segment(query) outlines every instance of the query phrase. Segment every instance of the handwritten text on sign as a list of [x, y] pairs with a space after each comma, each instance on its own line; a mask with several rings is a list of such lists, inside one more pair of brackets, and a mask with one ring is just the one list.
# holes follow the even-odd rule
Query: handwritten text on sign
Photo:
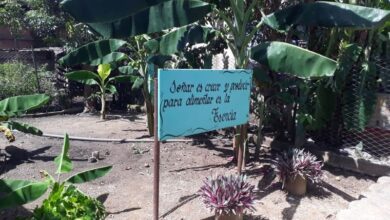
[[249, 105], [252, 76], [252, 70], [164, 70], [160, 69], [158, 73], [158, 132], [159, 140], [165, 140], [170, 138], [190, 135], [219, 129], [244, 124], [249, 120]]

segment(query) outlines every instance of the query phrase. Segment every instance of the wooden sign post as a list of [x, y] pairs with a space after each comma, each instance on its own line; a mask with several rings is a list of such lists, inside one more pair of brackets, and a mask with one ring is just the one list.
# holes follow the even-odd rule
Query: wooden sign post
[[252, 70], [194, 70], [184, 69], [172, 70], [158, 69], [158, 76], [155, 80], [154, 93], [155, 112], [154, 117], [155, 121], [154, 130], [155, 141], [154, 150], [154, 201], [153, 205], [154, 209], [153, 215], [155, 220], [159, 219], [159, 176], [160, 154], [160, 142], [171, 138], [182, 137], [234, 126], [246, 124], [249, 119], [250, 95], [252, 84]]

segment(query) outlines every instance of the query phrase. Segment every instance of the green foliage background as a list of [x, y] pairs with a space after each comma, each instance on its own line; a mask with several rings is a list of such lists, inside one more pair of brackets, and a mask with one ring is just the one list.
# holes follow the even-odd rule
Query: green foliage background
[[[0, 100], [8, 97], [22, 95], [27, 95], [35, 93], [38, 93], [37, 80], [34, 69], [31, 64], [26, 64], [16, 61], [0, 64]], [[52, 83], [49, 79], [52, 75], [52, 73], [46, 70], [46, 66], [40, 66], [38, 69], [38, 77], [40, 82], [41, 92], [45, 92], [45, 93], [50, 95], [54, 94], [55, 89]]]

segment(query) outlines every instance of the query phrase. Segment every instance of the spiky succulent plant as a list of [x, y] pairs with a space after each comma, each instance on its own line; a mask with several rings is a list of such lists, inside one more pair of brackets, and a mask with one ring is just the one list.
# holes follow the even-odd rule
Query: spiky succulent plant
[[231, 175], [229, 176], [222, 176], [220, 175], [215, 178], [207, 178], [203, 181], [204, 184], [199, 191], [199, 195], [201, 196], [203, 201], [207, 208], [209, 208], [217, 214], [235, 214], [243, 212], [246, 209], [253, 211], [255, 210], [254, 205], [253, 207], [255, 196], [253, 190], [254, 186], [247, 182], [246, 177], [242, 175], [240, 176]]
[[283, 184], [283, 189], [287, 178], [291, 177], [294, 178], [299, 175], [315, 183], [319, 182], [323, 174], [322, 170], [323, 164], [322, 162], [317, 160], [317, 157], [309, 152], [306, 152], [302, 149], [294, 149], [289, 151], [285, 152], [277, 157], [275, 169], [278, 175], [280, 180]]

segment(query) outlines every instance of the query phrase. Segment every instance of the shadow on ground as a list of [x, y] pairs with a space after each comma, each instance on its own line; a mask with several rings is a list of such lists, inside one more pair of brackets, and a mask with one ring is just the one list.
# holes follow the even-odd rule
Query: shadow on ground
[[[0, 174], [3, 174], [11, 170], [16, 168], [19, 165], [26, 163], [35, 163], [35, 161], [41, 161], [45, 162], [52, 161], [54, 160], [55, 156], [48, 156], [44, 154], [48, 151], [48, 150], [52, 148], [52, 146], [46, 146], [30, 151], [11, 145], [6, 147], [4, 151], [5, 159], [2, 163], [2, 168], [1, 166]], [[72, 159], [72, 161], [87, 161], [87, 159]]]
[[[244, 215], [244, 220], [269, 220], [269, 219], [263, 216], [259, 215]], [[215, 220], [215, 216], [210, 216], [210, 217], [202, 219], [200, 220]]]
[[195, 193], [190, 195], [184, 196], [179, 198], [179, 203], [169, 210], [160, 216], [160, 218], [164, 218], [171, 214], [172, 213], [179, 208], [191, 201], [198, 197], [199, 197], [199, 195]]
[[0, 219], [3, 220], [14, 220], [19, 218], [22, 219], [26, 218], [32, 215], [32, 213], [30, 210], [23, 208], [25, 207], [20, 206], [20, 207], [11, 208], [2, 210], [0, 210]]

